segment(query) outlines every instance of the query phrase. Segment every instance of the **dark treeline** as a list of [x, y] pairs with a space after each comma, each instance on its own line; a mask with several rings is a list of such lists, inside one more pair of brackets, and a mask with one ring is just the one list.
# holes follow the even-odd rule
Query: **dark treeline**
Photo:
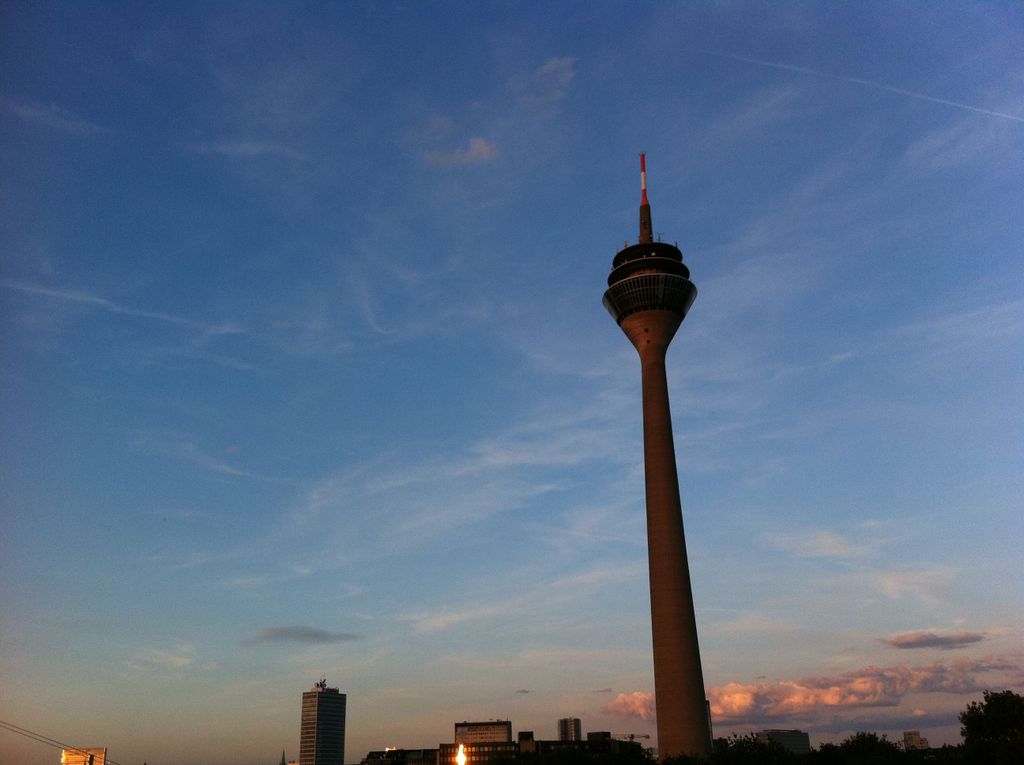
[[[715, 739], [713, 752], [705, 757], [678, 757], [665, 759], [661, 765], [883, 765], [909, 763], [944, 765], [1021, 765], [1024, 761], [1024, 697], [1008, 690], [996, 692], [985, 691], [983, 700], [971, 703], [959, 716], [963, 741], [960, 745], [917, 751], [905, 751], [901, 745], [871, 732], [859, 732], [836, 744], [826, 743], [806, 754], [795, 754], [774, 743], [761, 743], [752, 735]], [[569, 750], [554, 751], [529, 758], [539, 765], [650, 765], [654, 761], [644, 750], [634, 747], [621, 752]]]
[[900, 763], [954, 763], [995, 762], [989, 759], [970, 759], [962, 746], [916, 751], [905, 751], [901, 745], [871, 732], [858, 732], [838, 744], [826, 743], [806, 754], [795, 754], [774, 743], [762, 743], [752, 735], [715, 739], [713, 753], [707, 757], [678, 757], [665, 760], [665, 765], [727, 765], [857, 765], [885, 765]]

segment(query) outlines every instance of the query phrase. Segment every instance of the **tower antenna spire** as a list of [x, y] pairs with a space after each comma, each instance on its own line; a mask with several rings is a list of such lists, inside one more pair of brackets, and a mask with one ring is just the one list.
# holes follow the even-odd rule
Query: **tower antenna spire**
[[644, 244], [653, 242], [653, 227], [650, 206], [647, 195], [645, 152], [640, 154], [641, 184], [642, 195], [640, 207], [640, 222], [638, 243]]

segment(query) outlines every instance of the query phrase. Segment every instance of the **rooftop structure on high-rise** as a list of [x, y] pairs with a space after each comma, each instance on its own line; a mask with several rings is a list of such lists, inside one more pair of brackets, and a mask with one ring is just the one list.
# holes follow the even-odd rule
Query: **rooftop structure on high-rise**
[[338, 688], [328, 688], [326, 679], [322, 679], [309, 691], [302, 694], [299, 765], [344, 765], [346, 702], [346, 695], [339, 693]]
[[638, 242], [621, 250], [615, 257], [603, 303], [638, 352], [641, 366], [647, 528], [652, 622], [655, 693], [659, 757], [707, 754], [712, 749], [684, 534], [665, 363], [667, 348], [697, 295], [678, 246], [654, 240], [650, 205], [647, 196], [645, 158], [641, 153], [641, 198]]
[[61, 765], [106, 765], [107, 761], [107, 750], [104, 746], [94, 748], [67, 748], [62, 750], [61, 759]]

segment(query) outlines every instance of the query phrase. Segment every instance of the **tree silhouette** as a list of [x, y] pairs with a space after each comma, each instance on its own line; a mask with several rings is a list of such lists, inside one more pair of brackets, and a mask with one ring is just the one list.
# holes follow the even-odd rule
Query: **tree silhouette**
[[775, 741], [759, 741], [754, 734], [740, 736], [735, 734], [727, 738], [714, 739], [712, 753], [702, 756], [674, 756], [661, 761], [661, 765], [785, 765], [802, 762], [799, 756], [791, 753]]
[[985, 690], [981, 702], [971, 702], [959, 716], [965, 748], [972, 759], [997, 765], [1015, 765], [1024, 761], [1024, 697], [1009, 690], [994, 692]]

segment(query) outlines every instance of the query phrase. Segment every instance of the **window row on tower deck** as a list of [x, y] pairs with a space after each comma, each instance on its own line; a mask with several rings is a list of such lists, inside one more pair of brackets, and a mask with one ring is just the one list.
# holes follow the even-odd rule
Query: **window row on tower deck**
[[670, 310], [684, 317], [696, 295], [696, 288], [688, 279], [674, 274], [656, 273], [644, 273], [632, 276], [617, 282], [608, 288], [604, 296], [604, 305], [618, 323], [628, 315], [644, 310]]

